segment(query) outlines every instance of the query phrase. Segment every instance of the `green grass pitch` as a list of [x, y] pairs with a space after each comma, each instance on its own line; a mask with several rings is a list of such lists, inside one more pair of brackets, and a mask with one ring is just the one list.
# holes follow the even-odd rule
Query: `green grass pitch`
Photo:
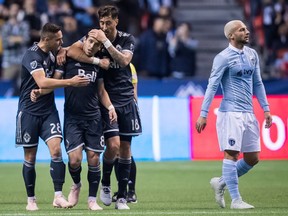
[[[114, 210], [114, 203], [108, 207], [103, 206], [99, 199], [98, 202], [105, 210], [98, 212], [92, 212], [87, 209], [87, 165], [83, 163], [82, 180], [82, 188], [78, 205], [72, 209], [55, 209], [52, 207], [53, 193], [53, 189], [49, 171], [49, 163], [37, 163], [36, 168], [37, 175], [36, 184], [36, 194], [38, 205], [40, 210], [36, 212], [28, 212], [25, 210], [26, 202], [26, 195], [22, 175], [22, 163], [0, 163], [0, 216], [6, 215], [8, 216], [37, 215], [41, 216], [52, 215], [63, 216], [72, 215], [136, 215], [163, 216], [178, 215], [182, 216], [187, 215], [209, 215], [213, 216], [224, 215], [257, 215], [266, 216], [277, 215], [281, 216], [288, 215], [288, 161], [262, 161], [251, 171], [246, 175], [240, 178], [239, 185], [241, 194], [244, 200], [255, 206], [255, 209], [249, 210], [230, 210], [230, 198], [227, 192], [225, 193], [226, 208], [222, 209], [217, 206], [214, 200], [214, 195], [210, 187], [209, 182], [211, 177], [218, 176], [221, 172], [221, 161], [181, 161], [177, 162], [137, 162], [137, 180], [136, 187], [138, 198], [138, 204], [129, 204], [131, 209], [127, 211]], [[66, 182], [64, 186], [63, 194], [67, 197], [72, 180], [66, 169]], [[112, 177], [113, 183], [112, 188], [115, 192], [116, 186], [114, 173]]]

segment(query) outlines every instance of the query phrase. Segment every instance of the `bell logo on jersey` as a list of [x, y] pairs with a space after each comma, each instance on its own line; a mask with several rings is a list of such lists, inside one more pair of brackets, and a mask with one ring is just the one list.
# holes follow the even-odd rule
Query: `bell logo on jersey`
[[83, 76], [87, 77], [90, 81], [91, 82], [95, 82], [97, 77], [97, 73], [94, 71], [92, 71], [90, 75], [89, 72], [87, 75], [85, 71], [86, 70], [80, 69], [78, 69], [78, 74], [79, 76]]
[[120, 66], [117, 62], [113, 60], [114, 61], [110, 61], [110, 68], [120, 68]]

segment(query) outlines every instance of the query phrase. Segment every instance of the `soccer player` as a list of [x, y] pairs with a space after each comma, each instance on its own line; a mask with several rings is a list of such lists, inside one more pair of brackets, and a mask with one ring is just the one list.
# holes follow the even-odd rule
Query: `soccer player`
[[36, 156], [39, 138], [43, 139], [48, 146], [51, 158], [50, 171], [54, 186], [55, 196], [53, 202], [53, 207], [68, 208], [73, 205], [66, 201], [62, 193], [62, 189], [65, 178], [65, 164], [63, 163], [60, 143], [62, 139], [62, 135], [58, 113], [55, 105], [53, 92], [42, 97], [35, 103], [30, 100], [30, 93], [33, 89], [42, 88], [53, 88], [71, 86], [84, 86], [89, 84], [89, 80], [85, 77], [75, 76], [69, 79], [58, 80], [51, 78], [54, 74], [56, 65], [55, 55], [60, 48], [62, 43], [62, 33], [60, 27], [52, 23], [48, 23], [43, 26], [40, 38], [40, 42], [35, 44], [26, 51], [22, 61], [21, 82], [20, 95], [16, 123], [16, 146], [22, 146], [24, 150], [23, 176], [28, 197], [26, 209], [32, 211], [39, 210], [36, 203], [35, 190], [36, 175], [35, 166]]
[[[272, 124], [272, 119], [263, 83], [261, 78], [258, 54], [255, 50], [245, 46], [249, 41], [249, 32], [245, 24], [239, 20], [232, 20], [225, 25], [224, 29], [224, 33], [229, 42], [229, 46], [221, 52], [215, 56], [213, 63], [212, 70], [202, 105], [201, 112], [196, 124], [196, 128], [199, 133], [205, 128], [210, 105], [217, 89], [220, 83], [223, 94], [223, 98], [218, 112], [216, 125], [219, 145], [221, 151], [224, 151], [224, 155], [221, 178], [217, 177], [211, 179], [210, 183], [215, 193], [215, 199], [219, 206], [225, 208], [224, 192], [226, 186], [232, 199], [231, 205], [231, 209], [250, 209], [255, 207], [243, 201], [239, 192], [238, 183], [239, 177], [245, 174], [259, 162], [260, 144], [259, 124], [253, 112], [253, 106], [252, 99], [254, 92], [264, 112], [265, 122], [265, 127], [270, 128]], [[243, 159], [238, 160], [240, 152], [243, 152]]]
[[[104, 149], [104, 145], [101, 113], [99, 103], [99, 99], [105, 108], [109, 111], [110, 121], [113, 122], [117, 120], [117, 115], [114, 108], [104, 87], [103, 78], [98, 66], [91, 64], [81, 63], [68, 57], [66, 64], [62, 68], [58, 68], [53, 78], [62, 78], [62, 76], [67, 79], [76, 75], [89, 77], [90, 85], [81, 88], [67, 87], [65, 88], [64, 123], [64, 137], [66, 150], [68, 154], [69, 161], [68, 165], [69, 171], [74, 183], [71, 188], [70, 192], [68, 196], [68, 201], [74, 206], [78, 203], [81, 186], [81, 173], [82, 169], [81, 165], [82, 159], [82, 152], [85, 148], [88, 164], [88, 172], [87, 177], [89, 185], [88, 205], [88, 209], [93, 210], [103, 210], [97, 203], [96, 198], [101, 176], [100, 162], [99, 158]], [[102, 44], [92, 37], [87, 35], [84, 39], [82, 49], [86, 55], [92, 57], [98, 52]], [[105, 64], [109, 65], [109, 60], [106, 59], [107, 63]]]
[[[137, 104], [134, 99], [134, 90], [132, 82], [132, 77], [129, 65], [133, 56], [135, 40], [133, 36], [127, 33], [123, 32], [117, 30], [118, 18], [119, 11], [117, 7], [110, 5], [99, 7], [98, 13], [101, 30], [92, 29], [89, 33], [104, 45], [104, 49], [101, 50], [101, 56], [110, 58], [110, 66], [108, 70], [103, 72], [104, 84], [111, 101], [115, 108], [117, 115], [117, 123], [111, 123], [106, 109], [102, 109], [102, 114], [104, 122], [104, 133], [106, 148], [103, 157], [103, 173], [101, 182], [100, 197], [101, 201], [107, 206], [111, 205], [112, 200], [111, 187], [111, 183], [110, 179], [113, 166], [117, 154], [119, 151], [119, 162], [118, 173], [119, 175], [117, 200], [115, 204], [115, 209], [130, 209], [127, 205], [126, 196], [127, 186], [130, 173], [131, 163], [131, 143], [132, 137], [142, 133], [142, 128]], [[81, 49], [75, 49], [81, 44], [81, 40], [71, 46], [76, 48], [72, 49], [67, 54], [76, 59], [80, 57], [84, 61], [91, 64], [91, 57], [85, 60], [83, 51], [81, 55]], [[93, 62], [97, 64], [99, 62], [96, 57]]]
[[[132, 155], [131, 157], [131, 165], [130, 174], [128, 182], [128, 191], [126, 199], [128, 203], [137, 203], [137, 197], [135, 192], [136, 178], [136, 172], [137, 172], [135, 160], [134, 159]], [[134, 88], [134, 98], [136, 101], [137, 103], [138, 99], [137, 90], [138, 81], [137, 72], [135, 66], [131, 63], [130, 62], [130, 67], [132, 75], [132, 81]], [[118, 166], [119, 154], [118, 156], [114, 162], [114, 168], [117, 181], [118, 181]], [[115, 192], [112, 198], [112, 202], [116, 202], [117, 200], [117, 198], [118, 192]]]

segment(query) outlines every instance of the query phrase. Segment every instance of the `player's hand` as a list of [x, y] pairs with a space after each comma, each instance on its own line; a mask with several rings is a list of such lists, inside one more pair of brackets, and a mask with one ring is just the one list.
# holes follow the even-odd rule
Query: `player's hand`
[[57, 57], [57, 64], [61, 66], [64, 64], [65, 64], [66, 60], [66, 58], [67, 50], [63, 48], [60, 48], [60, 49], [57, 54], [56, 59]]
[[270, 113], [271, 112], [264, 112], [265, 120], [265, 128], [270, 128], [272, 125], [272, 117]]
[[71, 86], [76, 87], [80, 87], [87, 86], [90, 82], [89, 78], [85, 76], [81, 76], [77, 75], [70, 79], [71, 81]]
[[114, 107], [113, 108], [109, 110], [109, 115], [110, 123], [118, 122], [117, 121], [117, 114]]
[[97, 29], [93, 29], [89, 31], [88, 34], [89, 36], [93, 37], [98, 40], [98, 32], [101, 31]]
[[104, 59], [100, 59], [100, 61], [99, 66], [104, 69], [107, 70], [109, 69], [110, 65], [110, 60], [107, 58], [102, 58]]
[[96, 39], [102, 43], [104, 43], [107, 39], [108, 41], [108, 39], [105, 34], [102, 30], [99, 30], [97, 36], [97, 38]]
[[207, 119], [205, 117], [199, 116], [199, 117], [196, 123], [196, 129], [198, 133], [202, 133], [200, 132], [203, 131], [205, 128], [207, 123]]
[[33, 89], [30, 94], [30, 98], [32, 102], [36, 102], [37, 100], [41, 95], [41, 90], [39, 89]]

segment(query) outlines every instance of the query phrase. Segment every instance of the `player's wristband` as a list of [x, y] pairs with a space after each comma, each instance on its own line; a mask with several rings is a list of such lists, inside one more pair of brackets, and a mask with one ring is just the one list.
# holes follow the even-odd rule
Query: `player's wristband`
[[109, 111], [115, 108], [114, 107], [112, 104], [111, 104], [108, 108]]
[[108, 38], [103, 44], [106, 49], [108, 49], [111, 45], [112, 47], [112, 44], [110, 40]]
[[93, 61], [92, 64], [97, 65], [99, 65], [100, 61], [100, 59], [96, 57], [93, 57]]

